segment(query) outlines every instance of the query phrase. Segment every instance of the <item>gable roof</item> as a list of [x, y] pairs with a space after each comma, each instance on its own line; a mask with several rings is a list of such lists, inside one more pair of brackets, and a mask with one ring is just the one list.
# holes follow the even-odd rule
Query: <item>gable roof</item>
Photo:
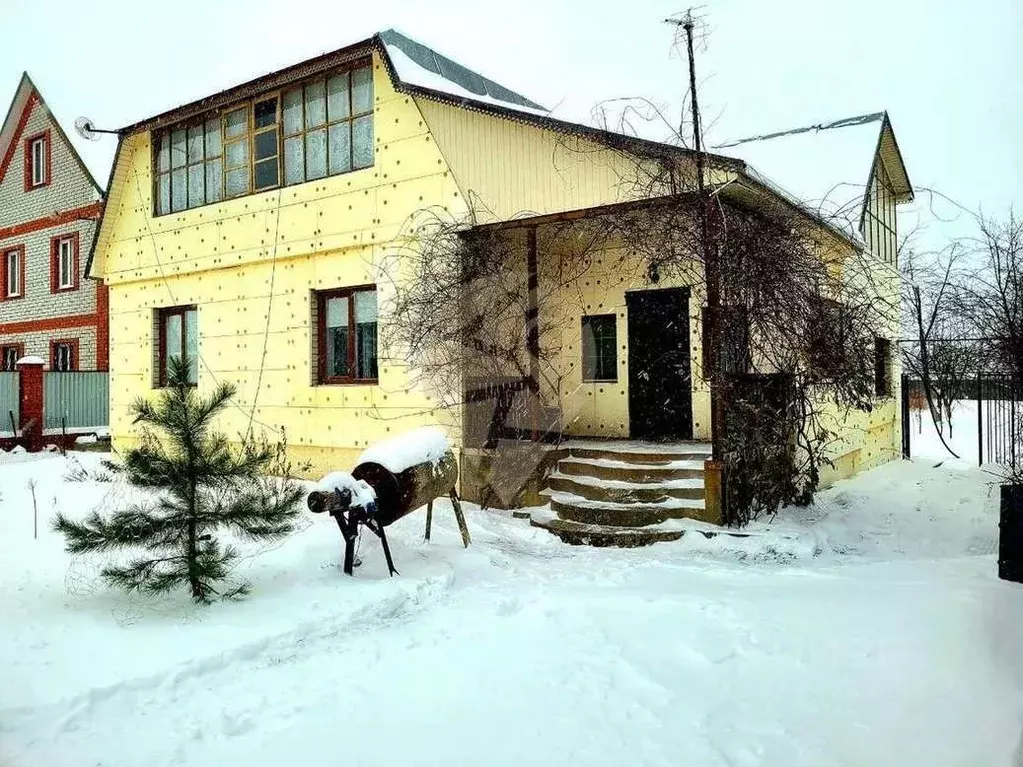
[[897, 203], [913, 200], [913, 190], [887, 112], [876, 112], [814, 125], [755, 136], [719, 145], [715, 149], [728, 156], [744, 160], [752, 177], [855, 236], [859, 235], [878, 157], [883, 162], [893, 185]]
[[23, 72], [3, 123], [0, 127], [0, 182], [4, 179], [24, 130], [33, 109], [39, 106], [46, 110], [60, 139], [68, 149], [84, 175], [95, 189], [98, 194], [103, 195], [103, 191], [81, 157], [74, 144], [70, 140], [57, 119], [46, 103], [41, 93], [30, 77], [27, 72]]

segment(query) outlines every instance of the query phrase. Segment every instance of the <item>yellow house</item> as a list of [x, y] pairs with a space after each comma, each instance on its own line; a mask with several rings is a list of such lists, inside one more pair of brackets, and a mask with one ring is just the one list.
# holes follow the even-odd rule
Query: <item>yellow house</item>
[[[134, 440], [130, 403], [162, 386], [169, 358], [187, 351], [200, 389], [227, 380], [239, 386], [235, 406], [221, 427], [229, 433], [286, 431], [292, 457], [315, 475], [350, 464], [373, 441], [418, 426], [439, 423], [462, 453], [462, 493], [481, 495], [494, 468], [479, 457], [463, 398], [452, 407], [450, 387], [417, 374], [400, 352], [383, 346], [390, 302], [408, 275], [401, 258], [422, 228], [424, 212], [474, 231], [496, 231], [521, 250], [523, 277], [544, 286], [566, 244], [564, 225], [675, 191], [667, 179], [625, 182], [641, 168], [695, 169], [693, 154], [683, 149], [552, 119], [539, 105], [392, 30], [122, 128], [102, 221], [90, 257], [90, 274], [109, 285], [111, 428], [115, 449]], [[557, 380], [546, 380], [541, 398], [556, 405], [557, 431], [566, 437], [620, 440], [595, 446], [577, 442], [590, 467], [611, 461], [610, 479], [644, 480], [643, 463], [623, 440], [668, 440], [663, 458], [683, 463], [703, 460], [710, 435], [709, 389], [699, 373], [702, 291], [699, 273], [659, 275], [620, 242], [595, 253], [587, 272], [544, 319], [543, 343], [557, 337]], [[820, 216], [798, 191], [746, 164], [746, 151], [788, 139], [766, 136], [707, 155], [706, 179], [723, 201], [796, 207], [812, 218], [834, 250], [871, 252], [899, 290], [894, 264], [895, 203], [913, 196], [886, 114], [857, 123], [875, 137], [872, 153], [856, 171], [858, 220], [846, 229]], [[898, 455], [899, 427], [894, 397], [889, 397], [866, 415], [835, 414], [841, 436], [833, 449], [838, 473], [846, 474]], [[702, 514], [702, 469], [677, 467], [680, 488], [641, 521]], [[572, 480], [556, 474], [579, 493], [560, 497], [566, 520], [587, 524], [594, 477]], [[673, 351], [669, 356], [649, 353], [654, 340]], [[650, 384], [650, 365], [660, 365], [656, 386]], [[884, 334], [895, 339], [895, 317]]]

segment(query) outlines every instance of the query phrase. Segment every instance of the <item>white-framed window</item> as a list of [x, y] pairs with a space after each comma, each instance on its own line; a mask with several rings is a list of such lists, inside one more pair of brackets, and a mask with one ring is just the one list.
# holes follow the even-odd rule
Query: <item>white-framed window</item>
[[58, 242], [58, 285], [61, 289], [74, 287], [74, 239], [69, 237], [63, 238]]
[[31, 185], [34, 187], [43, 185], [47, 183], [47, 137], [43, 135], [30, 140], [30, 171]]
[[5, 252], [4, 256], [5, 290], [6, 297], [18, 297], [22, 295], [21, 274], [21, 249], [12, 249]]
[[76, 370], [75, 349], [75, 343], [68, 341], [60, 341], [51, 343], [51, 370], [58, 372], [67, 372]]

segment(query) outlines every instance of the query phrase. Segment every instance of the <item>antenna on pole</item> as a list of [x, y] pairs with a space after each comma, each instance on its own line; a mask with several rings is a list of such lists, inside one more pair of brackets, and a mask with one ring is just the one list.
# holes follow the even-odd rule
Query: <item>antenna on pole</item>
[[75, 120], [74, 125], [76, 132], [84, 139], [91, 141], [96, 141], [100, 139], [102, 134], [119, 134], [119, 131], [113, 130], [107, 130], [96, 128], [92, 120], [88, 117], [80, 116]]
[[694, 30], [696, 23], [692, 12], [698, 8], [689, 7], [682, 18], [668, 18], [664, 22], [684, 29], [688, 59], [690, 100], [693, 129], [700, 236], [700, 249], [703, 257], [706, 286], [706, 317], [703, 342], [710, 352], [703, 357], [709, 361], [710, 370], [704, 371], [710, 382], [712, 458], [705, 467], [705, 473], [714, 476], [711, 483], [716, 486], [717, 502], [723, 515], [727, 516], [723, 457], [725, 430], [725, 404], [722, 387], [722, 322], [724, 318], [720, 304], [721, 268], [718, 251], [716, 223], [713, 219], [713, 202], [706, 189], [705, 166], [699, 108], [694, 47]]

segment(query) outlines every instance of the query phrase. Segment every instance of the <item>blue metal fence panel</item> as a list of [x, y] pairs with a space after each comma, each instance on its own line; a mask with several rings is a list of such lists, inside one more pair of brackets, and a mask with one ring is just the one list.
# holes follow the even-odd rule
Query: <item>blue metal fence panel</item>
[[0, 372], [0, 432], [9, 432], [11, 428], [11, 420], [10, 413], [13, 413], [16, 424], [20, 425], [19, 413], [20, 409], [19, 402], [19, 372]]
[[63, 426], [68, 429], [105, 428], [109, 426], [109, 380], [107, 372], [45, 372], [44, 377], [44, 429], [59, 429]]

